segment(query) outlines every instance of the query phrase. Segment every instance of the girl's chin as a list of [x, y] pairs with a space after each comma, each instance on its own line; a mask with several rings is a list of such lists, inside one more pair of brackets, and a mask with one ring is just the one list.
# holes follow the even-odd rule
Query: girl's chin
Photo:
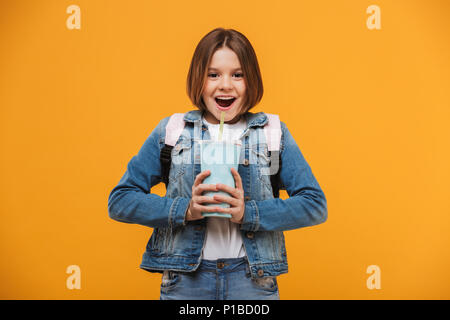
[[[217, 123], [220, 123], [221, 115], [221, 114], [219, 111], [215, 116], [215, 121], [216, 119]], [[231, 117], [227, 114], [225, 114], [224, 121], [225, 123], [231, 120], [233, 118], [229, 118]]]
[[[212, 122], [210, 120], [209, 122], [217, 124], [221, 123], [220, 122], [221, 116], [221, 112], [217, 110], [213, 113], [210, 112], [210, 114]], [[232, 120], [236, 117], [236, 114], [233, 112], [234, 113], [228, 112], [225, 113], [224, 122], [226, 123]]]
[[[232, 113], [230, 112], [231, 113], [226, 113], [224, 119], [224, 123], [229, 123], [227, 122], [233, 121], [233, 123], [235, 123], [239, 120], [234, 118], [238, 117], [237, 116], [237, 113], [233, 112]], [[218, 123], [220, 123], [220, 112], [218, 115]]]

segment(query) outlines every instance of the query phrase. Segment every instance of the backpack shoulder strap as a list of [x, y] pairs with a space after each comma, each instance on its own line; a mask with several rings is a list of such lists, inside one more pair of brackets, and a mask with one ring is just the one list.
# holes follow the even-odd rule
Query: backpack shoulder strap
[[166, 126], [165, 143], [167, 145], [171, 146], [175, 146], [175, 145], [183, 130], [185, 125], [184, 118], [184, 113], [175, 113], [170, 117], [168, 122]]
[[264, 132], [269, 151], [279, 151], [280, 149], [281, 136], [282, 134], [280, 120], [278, 115], [274, 114], [268, 114], [266, 113], [267, 118], [268, 116], [268, 121], [264, 127]]
[[165, 144], [161, 151], [160, 155], [161, 169], [161, 179], [163, 183], [167, 186], [169, 177], [169, 173], [171, 164], [171, 154], [172, 150], [179, 138], [183, 130], [185, 125], [184, 118], [184, 113], [175, 113], [170, 117], [168, 122], [166, 126], [165, 140]]
[[268, 147], [269, 154], [270, 160], [270, 177], [273, 194], [274, 198], [279, 198], [279, 191], [281, 188], [280, 174], [281, 168], [281, 162], [280, 151], [281, 137], [282, 133], [280, 120], [278, 115], [274, 114], [266, 114], [267, 118], [268, 116], [268, 121], [263, 129]]

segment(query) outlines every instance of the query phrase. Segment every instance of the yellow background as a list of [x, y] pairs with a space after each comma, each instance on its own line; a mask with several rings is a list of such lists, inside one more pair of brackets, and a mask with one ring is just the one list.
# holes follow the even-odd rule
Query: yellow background
[[[196, 45], [205, 34], [216, 27], [234, 28], [247, 36], [258, 55], [265, 88], [264, 100], [251, 112], [277, 113], [288, 126], [327, 197], [329, 218], [323, 225], [285, 232], [290, 273], [279, 277], [281, 299], [450, 299], [449, 115], [450, 59], [449, 1], [229, 1], [225, 3], [212, 1], [1, 1], [0, 14], [1, 198], [0, 299], [159, 299], [160, 276], [138, 269], [151, 229], [143, 226], [119, 223], [108, 218], [107, 197], [125, 171], [128, 162], [138, 151], [159, 120], [174, 113], [194, 110], [185, 92], [187, 71]], [[81, 269], [81, 290], [66, 289], [66, 267], [77, 264]], [[81, 8], [81, 30], [68, 30], [66, 8], [73, 3]], [[381, 30], [368, 30], [366, 7], [377, 4], [381, 10]], [[381, 289], [368, 290], [366, 268], [375, 264], [381, 269]], [[164, 185], [159, 184], [151, 191], [164, 196]]]

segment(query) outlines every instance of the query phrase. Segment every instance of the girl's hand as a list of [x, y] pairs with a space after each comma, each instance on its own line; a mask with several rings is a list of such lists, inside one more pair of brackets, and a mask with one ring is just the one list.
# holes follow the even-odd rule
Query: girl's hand
[[221, 202], [225, 202], [230, 204], [230, 208], [225, 208], [219, 207], [216, 212], [227, 213], [232, 214], [231, 222], [238, 223], [242, 223], [245, 211], [244, 192], [242, 180], [238, 172], [234, 168], [230, 168], [232, 173], [235, 181], [236, 188], [233, 188], [227, 185], [223, 184], [216, 184], [218, 190], [225, 191], [233, 197], [224, 196], [220, 195], [214, 195], [213, 198]]
[[221, 201], [215, 201], [212, 197], [208, 196], [202, 196], [202, 193], [206, 191], [218, 191], [215, 184], [202, 184], [203, 180], [210, 174], [210, 170], [205, 170], [197, 175], [192, 188], [192, 198], [191, 198], [185, 220], [188, 221], [203, 219], [202, 212], [218, 212], [218, 207], [208, 206], [203, 206], [202, 203], [215, 203], [213, 204], [221, 203]]

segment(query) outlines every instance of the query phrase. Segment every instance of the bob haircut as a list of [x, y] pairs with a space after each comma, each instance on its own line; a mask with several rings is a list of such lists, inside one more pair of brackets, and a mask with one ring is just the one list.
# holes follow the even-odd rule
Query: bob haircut
[[207, 109], [202, 97], [203, 88], [207, 79], [208, 70], [213, 54], [219, 49], [227, 47], [236, 53], [240, 62], [246, 87], [246, 97], [239, 113], [240, 116], [245, 113], [259, 103], [263, 95], [263, 85], [256, 54], [250, 42], [244, 35], [237, 31], [232, 29], [216, 28], [204, 36], [198, 44], [193, 55], [187, 78], [187, 94], [194, 105], [202, 111]]

